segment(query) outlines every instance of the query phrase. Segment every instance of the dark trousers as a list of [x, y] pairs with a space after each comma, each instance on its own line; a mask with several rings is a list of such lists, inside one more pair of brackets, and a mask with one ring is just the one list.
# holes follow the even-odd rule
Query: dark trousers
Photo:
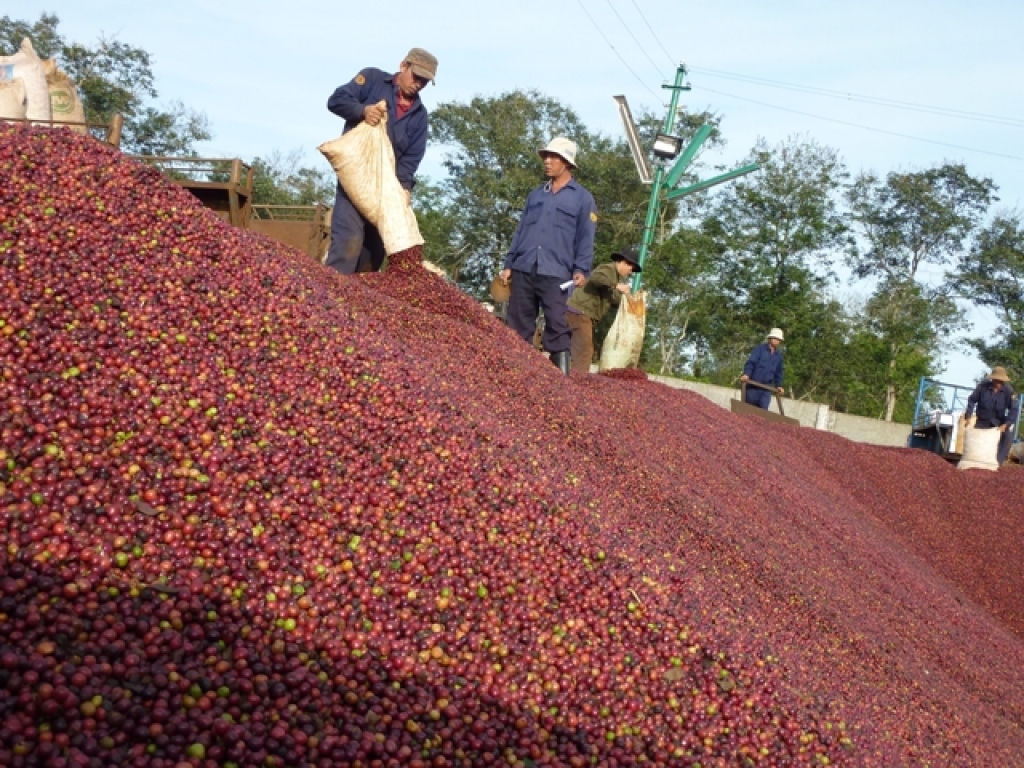
[[375, 226], [364, 219], [347, 196], [339, 183], [337, 187], [336, 198], [331, 220], [331, 238], [326, 265], [342, 274], [352, 274], [356, 272], [374, 272], [379, 271], [384, 261], [386, 253], [379, 233]]
[[506, 322], [525, 341], [532, 343], [539, 309], [543, 308], [545, 319], [543, 338], [543, 348], [550, 353], [570, 351], [570, 333], [566, 318], [566, 305], [568, 294], [560, 290], [559, 286], [564, 280], [554, 277], [538, 275], [535, 268], [532, 273], [513, 270], [510, 300], [508, 304]]
[[1010, 450], [1013, 444], [1013, 424], [1009, 424], [1005, 432], [1001, 435], [997, 452], [997, 463], [1002, 464], [1008, 459]]
[[593, 323], [590, 317], [580, 313], [571, 312], [567, 310], [566, 315], [567, 323], [571, 332], [570, 354], [571, 358], [571, 370], [588, 374], [594, 353], [593, 338]]
[[749, 386], [746, 387], [746, 403], [768, 410], [771, 404], [772, 392], [767, 390]]

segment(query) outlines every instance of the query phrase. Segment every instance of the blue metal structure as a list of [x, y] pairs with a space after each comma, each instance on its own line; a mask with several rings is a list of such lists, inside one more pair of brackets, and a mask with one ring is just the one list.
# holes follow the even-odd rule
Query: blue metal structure
[[[951, 384], [922, 377], [919, 384], [911, 432], [907, 442], [909, 447], [924, 449], [937, 454], [948, 460], [955, 461], [961, 457], [956, 449], [959, 421], [967, 406], [967, 400], [976, 387]], [[1012, 428], [1014, 442], [1019, 441], [1020, 412]]]

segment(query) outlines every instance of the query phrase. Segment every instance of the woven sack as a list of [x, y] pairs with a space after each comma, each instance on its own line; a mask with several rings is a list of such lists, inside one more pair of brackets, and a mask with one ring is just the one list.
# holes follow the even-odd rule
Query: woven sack
[[998, 470], [997, 453], [1001, 433], [997, 428], [983, 429], [972, 428], [966, 430], [964, 451], [961, 459], [957, 465], [959, 469], [979, 469]]
[[20, 77], [7, 81], [0, 81], [0, 119], [18, 120], [26, 117], [27, 102], [24, 82]]
[[51, 119], [50, 99], [42, 62], [36, 54], [30, 40], [25, 37], [19, 51], [13, 55], [0, 57], [0, 81], [11, 81], [19, 77], [23, 80], [27, 99], [26, 117], [30, 120], [47, 121]]
[[378, 229], [387, 254], [397, 253], [424, 243], [415, 215], [397, 178], [394, 153], [387, 131], [385, 118], [374, 127], [363, 121], [340, 137], [318, 147], [333, 167], [346, 194], [363, 217]]
[[85, 135], [87, 131], [84, 108], [77, 89], [75, 85], [64, 71], [59, 68], [54, 60], [50, 59], [43, 62], [44, 72], [48, 88], [51, 108], [52, 119], [65, 122], [81, 123], [82, 125], [67, 126], [73, 131]]
[[620, 368], [637, 367], [643, 346], [645, 330], [646, 292], [641, 291], [635, 294], [623, 295], [620, 301], [615, 319], [603, 342], [599, 365], [599, 371]]

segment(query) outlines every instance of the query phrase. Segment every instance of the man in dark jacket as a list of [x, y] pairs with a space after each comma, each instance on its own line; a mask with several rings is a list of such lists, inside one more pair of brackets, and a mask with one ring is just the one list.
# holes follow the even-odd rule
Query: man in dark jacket
[[1009, 387], [1009, 379], [1004, 367], [999, 366], [994, 368], [988, 378], [980, 383], [968, 398], [965, 416], [969, 423], [976, 412], [973, 427], [979, 429], [997, 428], [1001, 431], [1006, 431], [1013, 390]]
[[591, 271], [597, 214], [593, 195], [573, 178], [576, 162], [576, 144], [567, 138], [557, 137], [539, 152], [548, 181], [530, 193], [500, 274], [501, 280], [506, 283], [512, 278], [510, 298], [507, 311], [507, 324], [528, 343], [534, 337], [539, 309], [543, 308], [545, 319], [543, 347], [563, 373], [569, 374], [571, 336], [565, 315], [569, 284], [582, 287]]
[[[416, 171], [424, 156], [428, 133], [428, 113], [419, 97], [420, 90], [435, 79], [437, 59], [422, 48], [412, 48], [402, 62], [398, 73], [390, 74], [375, 68], [362, 69], [352, 81], [336, 90], [327, 103], [328, 109], [345, 120], [344, 133], [364, 121], [373, 127], [386, 117], [388, 134], [394, 150], [398, 180], [410, 199]], [[386, 254], [379, 232], [356, 210], [339, 182], [331, 222], [331, 239], [326, 265], [344, 274], [380, 270]], [[386, 102], [386, 109], [378, 106], [380, 101]]]
[[[783, 362], [782, 353], [778, 348], [783, 340], [783, 331], [778, 328], [772, 328], [767, 337], [767, 341], [755, 347], [746, 363], [740, 380], [744, 382], [751, 381], [773, 387], [775, 392], [780, 395], [784, 394], [783, 381]], [[767, 410], [771, 402], [772, 391], [755, 387], [746, 387], [746, 402]]]
[[630, 294], [630, 286], [620, 281], [641, 270], [637, 252], [630, 249], [612, 254], [612, 262], [603, 264], [594, 269], [589, 278], [583, 286], [574, 290], [567, 303], [566, 319], [571, 332], [571, 344], [570, 348], [571, 370], [584, 373], [589, 372], [593, 356], [593, 326], [614, 306], [619, 304], [622, 295]]

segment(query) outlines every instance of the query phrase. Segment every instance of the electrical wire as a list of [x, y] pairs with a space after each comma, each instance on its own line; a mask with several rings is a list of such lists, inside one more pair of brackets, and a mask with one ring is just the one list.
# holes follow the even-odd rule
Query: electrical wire
[[1024, 119], [1020, 119], [937, 106], [871, 96], [811, 86], [805, 86], [763, 78], [732, 73], [701, 67], [689, 67], [690, 71], [714, 77], [817, 95], [854, 102], [866, 103], [971, 120], [1015, 127], [1024, 127]]
[[641, 50], [654, 69], [661, 75], [662, 73], [660, 69], [650, 56], [645, 47], [638, 40], [610, 0], [605, 0], [615, 15], [621, 25], [626, 31], [640, 50]]
[[780, 106], [769, 103], [732, 94], [703, 86], [702, 90], [730, 98], [755, 104], [765, 107], [851, 127], [926, 143], [1013, 160], [1024, 161], [1024, 157], [1017, 156], [934, 140], [879, 128], [859, 124]]
[[598, 25], [581, 0], [577, 0], [578, 4], [592, 24], [601, 36], [626, 68], [641, 85], [659, 101], [661, 101], [661, 97], [647, 85], [629, 65], [609, 39]]
[[644, 22], [652, 36], [658, 44], [661, 49], [669, 60], [674, 69], [677, 65], [676, 60], [672, 57], [664, 46], [635, 0], [631, 0], [634, 7]]

